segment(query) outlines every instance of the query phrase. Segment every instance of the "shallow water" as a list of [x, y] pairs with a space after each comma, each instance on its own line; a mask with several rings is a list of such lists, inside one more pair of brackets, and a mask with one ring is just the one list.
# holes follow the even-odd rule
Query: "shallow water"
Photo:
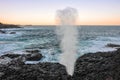
[[[3, 54], [7, 52], [23, 53], [26, 49], [37, 49], [41, 51], [40, 53], [44, 55], [45, 56], [41, 61], [53, 62], [57, 62], [59, 59], [59, 55], [62, 53], [59, 47], [59, 40], [56, 35], [55, 32], [55, 26], [51, 27], [45, 27], [39, 26], [41, 27], [36, 27], [32, 26], [34, 27], [15, 28], [11, 29], [2, 29], [4, 30], [8, 33], [6, 34], [0, 34], [0, 54]], [[105, 51], [111, 51], [116, 49], [112, 48], [105, 47], [105, 45], [109, 43], [120, 44], [120, 27], [116, 26], [97, 26], [80, 26], [82, 27], [78, 27], [79, 33], [79, 44], [77, 45], [78, 47], [77, 54], [76, 58], [82, 55], [83, 54], [90, 52]], [[8, 34], [11, 32], [16, 32], [16, 34]]]

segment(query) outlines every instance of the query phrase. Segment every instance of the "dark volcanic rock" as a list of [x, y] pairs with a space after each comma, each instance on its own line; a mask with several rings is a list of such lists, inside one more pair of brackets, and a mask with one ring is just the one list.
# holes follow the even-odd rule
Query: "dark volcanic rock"
[[3, 80], [70, 80], [71, 77], [68, 75], [65, 69], [65, 67], [57, 63], [40, 63], [38, 64], [33, 65], [29, 65], [23, 64], [22, 66], [16, 67], [16, 65], [9, 65], [9, 67], [4, 66], [0, 66], [0, 70], [1, 74], [0, 79]]
[[30, 49], [32, 50], [26, 50], [26, 52], [31, 53], [39, 53], [39, 50], [34, 50]]
[[38, 53], [34, 53], [30, 54], [27, 54], [26, 56], [26, 60], [29, 61], [37, 61], [41, 59], [43, 57], [42, 54]]
[[11, 54], [7, 54], [0, 56], [3, 57], [15, 58], [22, 56], [23, 55], [17, 54], [13, 54], [15, 53]]
[[6, 32], [2, 30], [0, 30], [0, 33], [5, 34]]
[[73, 76], [74, 80], [120, 80], [120, 49], [116, 50], [118, 51], [108, 52], [102, 52], [92, 53], [86, 54], [81, 57], [77, 59], [75, 67], [74, 75]]
[[29, 53], [24, 54], [20, 54], [10, 53], [0, 56], [3, 58], [7, 57], [12, 59], [20, 57], [24, 57], [26, 61], [38, 61], [39, 60], [43, 57], [41, 53], [39, 53], [39, 50], [27, 50], [25, 51]]
[[43, 57], [42, 54], [39, 53], [39, 50], [26, 50], [26, 52], [31, 53], [26, 55], [26, 60], [29, 61], [37, 61], [41, 59]]
[[16, 34], [16, 32], [10, 32], [10, 34]]
[[120, 47], [120, 45], [114, 44], [108, 44], [105, 46], [110, 47]]
[[21, 28], [17, 25], [7, 24], [4, 24], [0, 23], [0, 28]]
[[7, 57], [0, 57], [0, 65], [5, 65], [11, 62], [13, 60], [11, 58]]
[[[82, 56], [78, 58], [75, 65], [75, 69], [74, 73], [72, 77], [68, 75], [66, 71], [65, 66], [62, 65], [58, 63], [50, 63], [44, 62], [46, 63], [30, 64], [25, 64], [25, 57], [21, 56], [12, 56], [8, 55], [5, 57], [1, 57], [0, 60], [1, 64], [0, 65], [0, 80], [120, 80], [120, 49], [117, 50], [112, 52], [105, 52], [89, 53]], [[34, 51], [27, 51], [29, 52], [33, 52], [30, 54], [38, 53], [40, 52], [36, 50]], [[12, 57], [12, 61], [11, 59]]]
[[[65, 67], [65, 66], [62, 65], [58, 63], [50, 63], [44, 62], [46, 63], [31, 64], [27, 64], [23, 63], [25, 62], [25, 57], [22, 56], [24, 55], [19, 56], [18, 54], [13, 55], [15, 54], [7, 54], [5, 55], [0, 57], [0, 61], [2, 61], [2, 63], [0, 65], [0, 80], [72, 80], [72, 77], [71, 76], [67, 74]], [[36, 50], [35, 52], [37, 52]]]

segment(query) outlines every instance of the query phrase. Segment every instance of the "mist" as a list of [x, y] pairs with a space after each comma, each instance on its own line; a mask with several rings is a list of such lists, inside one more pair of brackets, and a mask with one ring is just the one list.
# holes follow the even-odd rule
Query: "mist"
[[78, 42], [77, 38], [78, 38], [77, 34], [78, 35], [77, 27], [75, 25], [78, 15], [78, 13], [76, 9], [75, 8], [71, 8], [69, 7], [62, 10], [59, 10], [58, 9], [56, 18], [59, 25], [58, 26], [56, 30], [56, 32], [58, 36], [58, 37], [60, 40], [60, 47], [62, 51], [62, 54], [60, 56], [60, 60], [59, 62], [65, 66], [67, 71], [69, 75], [73, 75], [74, 69], [74, 65], [76, 60], [77, 46], [76, 46]]

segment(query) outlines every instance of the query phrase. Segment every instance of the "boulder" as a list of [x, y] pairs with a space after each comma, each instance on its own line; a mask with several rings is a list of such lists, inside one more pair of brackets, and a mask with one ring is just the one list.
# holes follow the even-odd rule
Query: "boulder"
[[41, 59], [43, 57], [42, 54], [39, 53], [39, 50], [26, 50], [26, 52], [30, 53], [26, 55], [26, 60], [29, 61], [37, 61]]
[[10, 32], [10, 34], [16, 34], [16, 32]]
[[37, 61], [41, 59], [43, 57], [42, 54], [38, 53], [30, 53], [32, 54], [28, 54], [25, 56], [27, 61]]

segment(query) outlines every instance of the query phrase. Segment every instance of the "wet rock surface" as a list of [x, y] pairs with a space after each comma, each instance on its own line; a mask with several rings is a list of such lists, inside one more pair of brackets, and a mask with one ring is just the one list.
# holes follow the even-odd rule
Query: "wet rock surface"
[[105, 52], [89, 53], [84, 55], [77, 59], [75, 67], [74, 75], [73, 76], [74, 80], [120, 80], [120, 49], [116, 50], [118, 51], [109, 52]]
[[38, 61], [39, 60], [43, 57], [42, 54], [38, 53], [35, 53], [31, 54], [27, 54], [26, 56], [26, 60], [29, 61]]
[[29, 61], [37, 61], [41, 59], [43, 57], [42, 54], [40, 54], [39, 50], [26, 50], [26, 52], [30, 53], [26, 55], [26, 60]]
[[10, 34], [16, 34], [16, 32], [10, 32]]
[[3, 57], [8, 57], [14, 59], [12, 58], [17, 58], [23, 55], [19, 54], [16, 54], [12, 53], [14, 54], [9, 53], [11, 54], [7, 54], [0, 56]]
[[15, 63], [11, 63], [6, 66], [4, 65], [0, 65], [0, 80], [69, 80], [70, 77], [67, 73], [64, 66], [63, 66], [58, 63], [39, 63], [34, 65], [32, 64], [20, 64], [16, 65], [16, 63], [14, 64]]
[[120, 47], [120, 45], [114, 44], [110, 44], [112, 43], [105, 45], [108, 47]]
[[26, 50], [26, 52], [31, 53], [38, 53], [39, 51], [40, 50], [36, 50], [32, 49], [34, 50], [30, 49], [28, 50]]
[[0, 30], [0, 34], [5, 34], [6, 32], [2, 30]]
[[7, 57], [12, 59], [20, 57], [24, 57], [26, 61], [37, 61], [41, 59], [42, 59], [43, 56], [42, 55], [39, 50], [26, 50], [27, 53], [25, 54], [21, 54], [9, 53], [1, 56], [1, 58], [6, 58]]

